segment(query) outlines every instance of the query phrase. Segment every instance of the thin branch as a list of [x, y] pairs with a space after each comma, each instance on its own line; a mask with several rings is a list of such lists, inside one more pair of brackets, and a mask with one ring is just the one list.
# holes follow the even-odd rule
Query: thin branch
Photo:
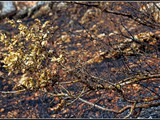
[[136, 106], [136, 101], [132, 106], [128, 115], [127, 115], [123, 118], [129, 118], [133, 112]]
[[85, 100], [81, 98], [79, 98], [80, 101], [92, 106], [93, 106], [104, 111], [114, 112], [115, 113], [119, 114], [125, 111], [130, 108], [132, 108], [131, 112], [132, 111], [134, 110], [132, 109], [139, 108], [145, 108], [152, 107], [156, 107], [160, 105], [160, 102], [157, 102], [146, 104], [135, 105], [137, 104], [135, 103], [132, 105], [127, 105], [121, 109], [119, 110], [109, 109], [101, 106], [93, 103]]
[[21, 89], [23, 90], [11, 91], [0, 91], [0, 93], [5, 94], [15, 94], [19, 93], [24, 92], [27, 90], [25, 89]]

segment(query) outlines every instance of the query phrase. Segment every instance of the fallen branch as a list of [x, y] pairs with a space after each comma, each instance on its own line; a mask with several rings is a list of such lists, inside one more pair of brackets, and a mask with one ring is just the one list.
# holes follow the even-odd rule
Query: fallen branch
[[160, 105], [160, 102], [156, 102], [147, 104], [142, 104], [138, 105], [135, 103], [132, 105], [128, 105], [119, 110], [109, 109], [105, 107], [103, 107], [101, 106], [88, 101], [81, 98], [77, 99], [80, 100], [80, 101], [85, 103], [94, 107], [102, 110], [105, 111], [113, 112], [119, 114], [123, 113], [125, 111], [130, 108], [131, 109], [131, 113], [129, 115], [133, 112], [134, 109], [139, 108], [145, 108], [152, 107], [156, 107]]

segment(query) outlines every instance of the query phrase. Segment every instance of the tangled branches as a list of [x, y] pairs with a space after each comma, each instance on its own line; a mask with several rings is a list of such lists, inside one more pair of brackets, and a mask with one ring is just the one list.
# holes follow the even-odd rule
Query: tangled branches
[[[10, 78], [14, 80], [14, 87], [11, 92], [3, 90], [1, 94], [13, 93], [18, 95], [30, 91], [34, 93], [38, 96], [43, 93], [47, 100], [52, 99], [49, 103], [47, 110], [52, 112], [48, 113], [50, 117], [81, 117], [116, 118], [120, 117], [127, 118], [139, 117], [144, 108], [158, 107], [160, 104], [159, 88], [160, 84], [159, 80], [160, 76], [159, 67], [160, 60], [159, 56], [160, 44], [160, 39], [158, 27], [159, 25], [158, 17], [154, 17], [155, 13], [153, 14], [147, 12], [147, 7], [149, 3], [127, 3], [119, 2], [115, 3], [101, 2], [67, 2], [67, 8], [60, 10], [54, 11], [53, 15], [58, 14], [58, 19], [54, 16], [49, 20], [43, 22], [37, 19], [34, 20], [30, 23], [24, 23], [21, 21], [6, 20], [6, 24], [10, 24], [16, 32], [1, 34], [1, 41], [5, 47], [2, 50], [4, 59], [2, 60]], [[144, 17], [144, 16], [150, 14], [150, 18]], [[138, 16], [134, 15], [139, 12]], [[145, 7], [145, 12], [143, 11]]]

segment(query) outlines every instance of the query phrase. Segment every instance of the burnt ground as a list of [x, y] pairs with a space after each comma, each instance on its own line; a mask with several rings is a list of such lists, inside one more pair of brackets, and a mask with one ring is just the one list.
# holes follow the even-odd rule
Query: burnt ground
[[[124, 41], [125, 37], [119, 34], [112, 34], [120, 29], [121, 29], [123, 33], [129, 36], [122, 26], [123, 23], [128, 28], [132, 27], [131, 32], [134, 35], [145, 32], [158, 31], [158, 29], [154, 28], [150, 28], [146, 26], [141, 25], [128, 18], [122, 18], [116, 15], [106, 13], [102, 13], [98, 10], [91, 6], [86, 6], [72, 3], [68, 3], [67, 7], [63, 9], [54, 9], [51, 11], [52, 15], [44, 14], [37, 17], [43, 22], [47, 21], [47, 20], [51, 21], [53, 26], [59, 26], [59, 29], [54, 33], [52, 35], [51, 43], [58, 43], [52, 46], [58, 51], [63, 46], [70, 54], [67, 59], [69, 60], [64, 65], [69, 66], [72, 68], [77, 65], [77, 57], [82, 63], [88, 60], [97, 55], [99, 51], [109, 50], [112, 49], [112, 45]], [[60, 99], [49, 94], [49, 93], [53, 91], [45, 92], [40, 90], [36, 91], [28, 91], [16, 93], [0, 93], [0, 117], [3, 118], [122, 118], [128, 114], [129, 110], [127, 110], [119, 114], [112, 112], [105, 111], [89, 105], [81, 101], [77, 100], [68, 106], [64, 106], [58, 110], [54, 109], [61, 100]], [[159, 63], [160, 51], [155, 50], [152, 54], [148, 53], [141, 56], [124, 56], [118, 59], [114, 59], [104, 60], [98, 63], [94, 63], [87, 66], [86, 71], [82, 74], [82, 79], [86, 79], [83, 76], [88, 71], [90, 74], [102, 79], [98, 82], [103, 83], [107, 81], [114, 83], [116, 83], [126, 78], [133, 77], [140, 73], [145, 73], [146, 71], [151, 74], [159, 74]], [[104, 107], [111, 108], [117, 110], [122, 108], [127, 105], [131, 105], [132, 104], [127, 102], [115, 91], [102, 89], [102, 90], [93, 91], [85, 94], [82, 98], [90, 102], [95, 103]], [[126, 91], [126, 96], [130, 99], [136, 99], [148, 97], [159, 96], [160, 90], [159, 88], [160, 86], [159, 78], [142, 81], [133, 85], [127, 85], [122, 88]], [[19, 76], [14, 76], [12, 77], [8, 76], [8, 71], [3, 67], [3, 63], [1, 61], [0, 68], [0, 91], [12, 91], [18, 80]], [[159, 104], [154, 106], [147, 106], [149, 102], [142, 102], [142, 104], [146, 104], [146, 107], [143, 107], [141, 112], [138, 118], [160, 118], [160, 108]], [[67, 89], [77, 95], [83, 89], [83, 84], [79, 83], [75, 83], [73, 84], [65, 86]], [[3, 23], [6, 20], [2, 20], [0, 26], [0, 31], [8, 31], [14, 36], [15, 32], [14, 30], [10, 31], [10, 27]], [[26, 18], [22, 19], [25, 24], [34, 24], [34, 18]], [[70, 39], [67, 41], [60, 41], [61, 36], [66, 34], [70, 36]], [[112, 9], [116, 9], [121, 10], [117, 5], [125, 5], [118, 2], [112, 5]], [[93, 16], [86, 15], [87, 11], [93, 9]], [[160, 103], [160, 99], [157, 99], [150, 102]], [[1, 50], [4, 49], [3, 44], [0, 44]], [[1, 60], [3, 59], [2, 50], [0, 58]], [[131, 118], [135, 117], [136, 113], [132, 114]], [[152, 57], [157, 54], [157, 57]], [[136, 111], [140, 110], [137, 107]], [[127, 69], [129, 65], [130, 69]], [[70, 99], [69, 102], [73, 102]], [[70, 76], [72, 80], [72, 76]]]

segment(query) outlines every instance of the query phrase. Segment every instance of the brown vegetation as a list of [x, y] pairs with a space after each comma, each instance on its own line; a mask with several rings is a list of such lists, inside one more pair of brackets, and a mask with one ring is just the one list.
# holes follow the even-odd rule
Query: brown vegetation
[[[40, 15], [38, 10], [38, 18], [32, 17], [32, 19], [27, 17], [20, 20], [14, 19], [10, 20], [6, 18], [1, 26], [0, 45], [1, 43], [1, 60], [0, 105], [0, 114], [1, 118], [85, 118], [123, 118], [152, 117], [159, 118], [160, 92], [160, 70], [160, 51], [159, 18], [156, 13], [159, 8], [155, 2], [155, 4], [139, 2], [70, 2], [54, 3], [50, 5], [50, 9], [45, 16]], [[151, 5], [155, 7], [154, 11], [150, 12]], [[63, 9], [59, 9], [60, 5]]]

